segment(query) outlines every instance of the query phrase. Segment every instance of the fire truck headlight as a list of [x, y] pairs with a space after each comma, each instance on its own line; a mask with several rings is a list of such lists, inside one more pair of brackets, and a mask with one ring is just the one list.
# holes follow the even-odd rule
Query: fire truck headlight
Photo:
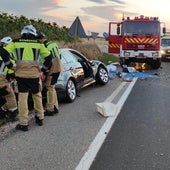
[[159, 53], [157, 52], [153, 52], [152, 55], [154, 57], [158, 57], [159, 55]]
[[124, 56], [129, 57], [130, 56], [130, 52], [124, 51]]

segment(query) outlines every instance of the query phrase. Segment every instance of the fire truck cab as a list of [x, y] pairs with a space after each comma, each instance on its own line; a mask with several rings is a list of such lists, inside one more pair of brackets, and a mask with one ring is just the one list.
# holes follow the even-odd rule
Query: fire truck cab
[[109, 44], [108, 45], [108, 52], [113, 54], [117, 54], [120, 58], [120, 64], [123, 65], [127, 65], [127, 66], [132, 62], [146, 63], [150, 65], [153, 69], [157, 69], [160, 67], [161, 63], [161, 35], [162, 33], [166, 34], [166, 30], [165, 26], [161, 31], [161, 24], [157, 17], [147, 17], [141, 16], [139, 17], [135, 17], [134, 19], [130, 19], [128, 16], [125, 20], [124, 17], [121, 22], [109, 22], [109, 31], [107, 39]]

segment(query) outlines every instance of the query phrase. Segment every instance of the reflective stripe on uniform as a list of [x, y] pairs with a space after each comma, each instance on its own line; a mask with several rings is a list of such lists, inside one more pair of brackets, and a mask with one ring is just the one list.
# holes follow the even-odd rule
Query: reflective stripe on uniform
[[45, 48], [44, 44], [42, 44], [38, 42], [35, 40], [20, 40], [12, 42], [5, 47], [4, 48], [10, 53], [16, 53], [17, 60], [22, 60], [22, 61], [26, 60], [33, 61], [37, 61], [40, 55], [43, 59], [44, 59], [50, 55], [50, 52]]
[[45, 45], [52, 54], [53, 59], [54, 58], [59, 57], [58, 46], [55, 42], [49, 41], [50, 42], [46, 42]]
[[3, 74], [4, 71], [6, 66], [5, 67], [5, 63], [3, 62], [4, 61], [0, 59], [0, 74]]

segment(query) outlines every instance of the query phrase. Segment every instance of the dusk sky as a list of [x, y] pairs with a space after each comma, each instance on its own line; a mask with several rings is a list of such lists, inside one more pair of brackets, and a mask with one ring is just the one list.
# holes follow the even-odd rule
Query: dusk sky
[[129, 16], [132, 17], [141, 15], [155, 17], [159, 17], [160, 21], [165, 23], [168, 31], [170, 31], [170, 23], [169, 4], [169, 0], [154, 0], [156, 1], [150, 0], [115, 0], [0, 0], [1, 1], [0, 5], [0, 9], [1, 13], [4, 12], [18, 16], [23, 15], [29, 18], [36, 18], [41, 19], [46, 22], [56, 22], [59, 27], [65, 26], [69, 28], [77, 16], [78, 16], [82, 24], [87, 35], [93, 32], [98, 32], [101, 36], [104, 32], [108, 32], [108, 23], [111, 21], [121, 21], [124, 12], [125, 17]]

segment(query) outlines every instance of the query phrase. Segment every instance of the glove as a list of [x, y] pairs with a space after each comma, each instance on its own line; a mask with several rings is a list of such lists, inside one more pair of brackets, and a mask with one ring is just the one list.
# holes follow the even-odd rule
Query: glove
[[58, 78], [60, 74], [60, 72], [56, 73], [54, 73], [50, 76], [52, 76], [51, 85], [55, 85], [53, 84], [57, 83]]
[[10, 73], [9, 75], [9, 72], [6, 76], [6, 78], [9, 82], [10, 79], [14, 79], [15, 77], [15, 73]]
[[41, 70], [45, 76], [46, 75], [47, 75], [49, 71], [50, 70], [47, 70], [42, 67]]

